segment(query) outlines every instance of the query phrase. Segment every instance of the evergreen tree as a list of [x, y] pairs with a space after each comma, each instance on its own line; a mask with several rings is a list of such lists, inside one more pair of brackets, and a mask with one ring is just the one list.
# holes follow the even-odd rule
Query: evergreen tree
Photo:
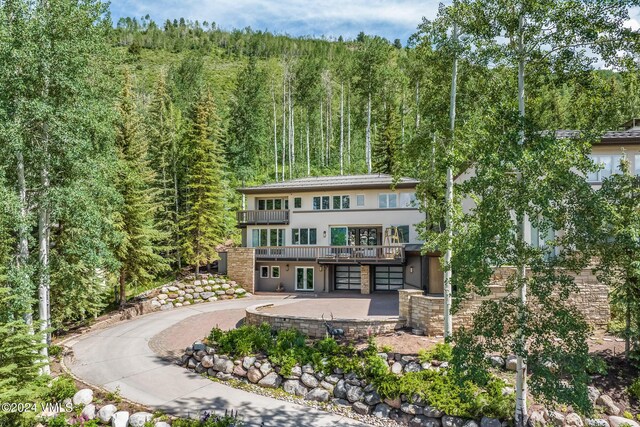
[[182, 220], [182, 244], [183, 256], [188, 264], [195, 266], [196, 271], [199, 275], [199, 268], [217, 259], [216, 246], [224, 241], [226, 234], [225, 208], [226, 192], [224, 177], [224, 154], [221, 149], [222, 139], [222, 132], [220, 120], [217, 114], [211, 94], [207, 89], [193, 106], [191, 120], [185, 143], [189, 159], [189, 167], [186, 180], [186, 208]]
[[398, 151], [400, 134], [398, 114], [393, 106], [389, 106], [384, 112], [383, 120], [378, 129], [379, 135], [373, 149], [373, 172], [395, 175], [398, 170], [397, 162], [401, 160]]
[[118, 224], [118, 228], [122, 236], [117, 252], [117, 256], [120, 263], [119, 279], [120, 289], [120, 305], [125, 306], [127, 285], [146, 284], [153, 280], [156, 274], [166, 270], [168, 266], [165, 259], [158, 254], [156, 243], [166, 238], [165, 234], [156, 227], [155, 219], [159, 205], [156, 199], [158, 192], [154, 189], [155, 175], [149, 165], [146, 141], [141, 133], [140, 122], [135, 108], [130, 74], [126, 73], [123, 90], [118, 108], [119, 116], [116, 141], [119, 160], [119, 174], [117, 186], [122, 202]]

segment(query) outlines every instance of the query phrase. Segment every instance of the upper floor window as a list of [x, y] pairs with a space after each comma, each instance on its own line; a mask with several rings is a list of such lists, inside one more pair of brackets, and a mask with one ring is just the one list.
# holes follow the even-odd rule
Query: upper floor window
[[302, 198], [300, 197], [295, 197], [294, 200], [294, 208], [302, 208]]
[[384, 242], [384, 244], [403, 243], [409, 243], [409, 225], [400, 225], [396, 226], [392, 226], [387, 228], [385, 233], [385, 237], [389, 236], [388, 242]]
[[638, 155], [635, 155], [635, 175], [640, 176], [640, 154], [636, 154]]
[[271, 198], [267, 199], [257, 199], [257, 210], [277, 210], [288, 209], [288, 199], [278, 198]]
[[316, 196], [314, 197], [313, 198], [313, 210], [327, 210], [331, 209], [330, 206], [330, 196]]
[[590, 182], [602, 182], [606, 178], [614, 174], [620, 173], [619, 165], [623, 155], [590, 155], [591, 158], [601, 169], [596, 172], [592, 172], [588, 174], [587, 179]]
[[404, 207], [408, 208], [417, 207], [416, 198], [416, 193], [414, 192], [408, 192], [404, 193], [404, 192], [400, 194], [400, 207]]
[[317, 241], [317, 228], [293, 228], [292, 231], [292, 245], [315, 245]]
[[263, 228], [259, 229], [252, 229], [252, 247], [271, 246], [284, 246], [285, 234], [285, 229], [270, 229]]
[[398, 208], [398, 195], [394, 193], [382, 193], [378, 195], [378, 204], [380, 209], [389, 208]]
[[356, 195], [356, 206], [359, 207], [364, 207], [365, 205], [365, 195], [361, 194], [360, 195]]
[[347, 194], [342, 196], [334, 196], [332, 197], [333, 201], [332, 207], [334, 210], [341, 209], [349, 209], [350, 205], [350, 198]]

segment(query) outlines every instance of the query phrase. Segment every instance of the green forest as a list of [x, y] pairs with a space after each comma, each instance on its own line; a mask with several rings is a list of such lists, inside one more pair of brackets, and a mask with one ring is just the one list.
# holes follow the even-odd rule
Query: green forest
[[[426, 242], [441, 248], [458, 245], [460, 257], [452, 262], [454, 269], [473, 264], [478, 275], [487, 271], [478, 253], [490, 253], [492, 260], [525, 262], [486, 248], [489, 240], [510, 235], [506, 229], [479, 230], [492, 221], [479, 217], [470, 234], [485, 246], [463, 247], [462, 236], [443, 242], [441, 224], [457, 224], [461, 217], [445, 217], [445, 183], [448, 169], [456, 176], [476, 162], [487, 174], [461, 191], [486, 196], [488, 202], [499, 204], [515, 192], [535, 199], [536, 182], [504, 182], [503, 192], [492, 193], [494, 172], [508, 164], [533, 173], [537, 163], [552, 176], [562, 167], [588, 169], [585, 155], [598, 132], [613, 130], [640, 113], [640, 78], [634, 58], [638, 35], [621, 27], [632, 1], [615, 2], [607, 8], [585, 2], [573, 13], [566, 2], [537, 2], [549, 14], [530, 27], [527, 61], [492, 41], [516, 30], [500, 9], [511, 1], [461, 1], [460, 10], [442, 10], [438, 19], [417, 21], [415, 33], [407, 42], [361, 33], [355, 39], [294, 37], [249, 28], [226, 30], [213, 23], [176, 19], [157, 23], [149, 15], [111, 21], [107, 5], [94, 0], [37, 2], [0, 0], [0, 285], [0, 326], [0, 330], [41, 333], [41, 346], [46, 353], [47, 334], [95, 317], [140, 292], [190, 269], [196, 271], [217, 259], [217, 246], [239, 241], [234, 212], [243, 206], [237, 187], [309, 176], [379, 173], [420, 178], [420, 196], [429, 219], [422, 227]], [[539, 135], [558, 129], [580, 129], [586, 137], [575, 145], [553, 144]], [[560, 27], [585, 25], [584, 33], [548, 36], [543, 20], [547, 19]], [[547, 213], [560, 223], [576, 212], [541, 207], [536, 213]], [[463, 274], [453, 281], [463, 293], [476, 278]], [[526, 76], [526, 95], [519, 106], [519, 65]], [[525, 155], [514, 147], [525, 134], [531, 142]], [[552, 191], [570, 190], [566, 181], [557, 181], [546, 189]], [[451, 37], [452, 22], [464, 22], [460, 36]], [[520, 209], [523, 200], [511, 201], [499, 208]], [[22, 352], [26, 341], [14, 343], [14, 351]], [[497, 21], [478, 19], [493, 11]], [[452, 66], [456, 71], [456, 90], [452, 92]], [[26, 352], [24, 358], [37, 361], [37, 356]], [[487, 204], [487, 215], [498, 206]]]

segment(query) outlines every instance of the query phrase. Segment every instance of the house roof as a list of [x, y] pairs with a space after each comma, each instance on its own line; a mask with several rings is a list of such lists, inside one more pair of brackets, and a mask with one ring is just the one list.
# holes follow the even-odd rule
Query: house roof
[[404, 177], [395, 179], [391, 176], [386, 174], [365, 174], [363, 175], [348, 175], [309, 177], [280, 182], [270, 183], [259, 186], [239, 188], [238, 191], [245, 194], [278, 193], [298, 192], [328, 190], [359, 189], [390, 189], [391, 187], [400, 188], [415, 188], [419, 182], [418, 180]]
[[[624, 143], [633, 145], [640, 144], [640, 128], [629, 129], [616, 131], [608, 131], [602, 134], [600, 141], [594, 145], [615, 145]], [[580, 130], [556, 130], [556, 138], [577, 138], [580, 134]]]

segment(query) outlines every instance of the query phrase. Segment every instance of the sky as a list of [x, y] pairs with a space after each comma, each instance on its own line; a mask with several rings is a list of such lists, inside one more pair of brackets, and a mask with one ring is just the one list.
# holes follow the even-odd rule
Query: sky
[[[439, 3], [450, 4], [451, 0], [284, 0], [183, 0], [179, 1], [163, 0], [111, 0], [111, 10], [114, 23], [121, 17], [141, 17], [147, 14], [158, 23], [182, 17], [191, 20], [214, 22], [222, 29], [244, 28], [249, 26], [255, 30], [268, 30], [275, 33], [284, 33], [294, 36], [334, 37], [355, 38], [360, 31], [370, 34], [380, 35], [392, 41], [398, 38], [405, 44], [410, 35], [414, 33], [423, 16], [430, 19], [436, 17]], [[634, 29], [640, 28], [640, 8], [633, 8], [630, 13], [631, 17], [627, 25]]]

